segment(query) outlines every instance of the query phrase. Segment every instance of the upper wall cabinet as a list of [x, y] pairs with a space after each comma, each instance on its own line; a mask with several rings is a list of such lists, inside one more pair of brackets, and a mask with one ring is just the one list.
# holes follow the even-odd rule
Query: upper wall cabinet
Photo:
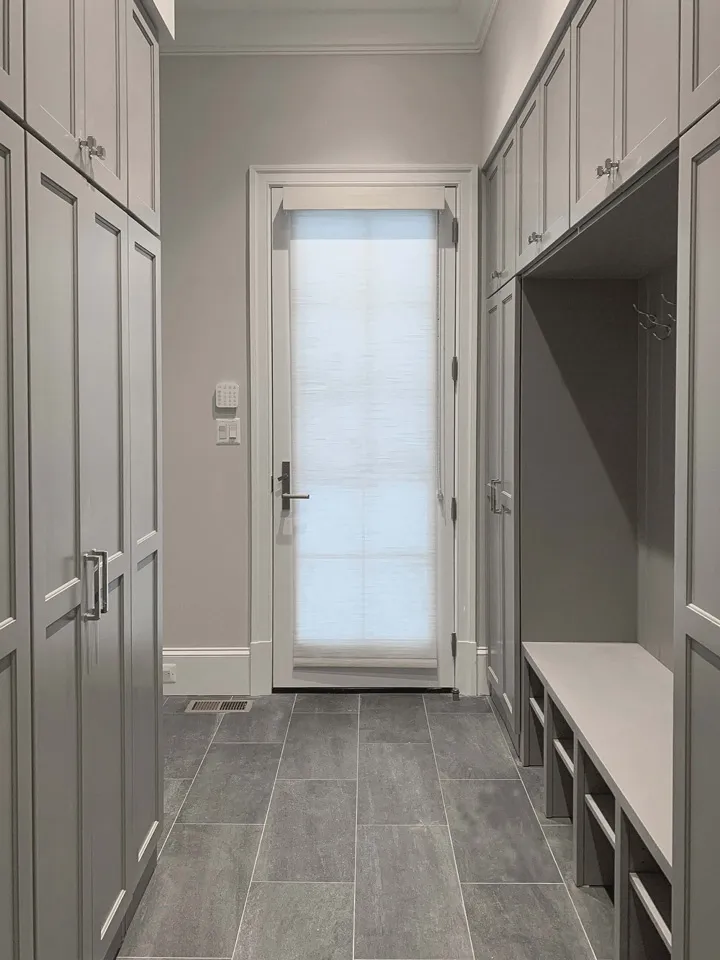
[[24, 45], [23, 0], [0, 0], [0, 102], [4, 103], [8, 108], [20, 116], [24, 116]]
[[517, 198], [516, 135], [513, 130], [488, 168], [486, 175], [486, 207], [487, 211], [485, 243], [486, 255], [486, 292], [489, 296], [506, 283], [516, 273], [516, 236], [517, 232], [516, 213]]
[[571, 222], [576, 223], [668, 146], [678, 134], [678, 59], [679, 15], [676, 0], [584, 0], [571, 25], [572, 75], [571, 142]]
[[55, 0], [25, 0], [26, 56], [26, 118], [31, 127], [74, 164], [82, 166], [84, 159], [81, 143], [85, 136], [85, 119], [84, 0], [66, 0], [60, 3]]
[[519, 118], [517, 128], [517, 175], [516, 260], [517, 269], [521, 270], [530, 263], [537, 253], [541, 239], [540, 226], [541, 127], [540, 93], [538, 88], [530, 98]]
[[130, 0], [128, 12], [128, 94], [129, 114], [128, 147], [129, 183], [128, 202], [129, 209], [152, 229], [159, 233], [159, 120], [158, 111], [159, 89], [159, 47], [156, 37], [140, 8]]
[[681, 49], [681, 126], [683, 131], [720, 101], [720, 6], [716, 0], [682, 0]]
[[541, 249], [546, 249], [569, 228], [570, 192], [570, 36], [568, 32], [553, 55], [540, 82], [539, 91], [541, 126], [541, 142], [540, 243]]

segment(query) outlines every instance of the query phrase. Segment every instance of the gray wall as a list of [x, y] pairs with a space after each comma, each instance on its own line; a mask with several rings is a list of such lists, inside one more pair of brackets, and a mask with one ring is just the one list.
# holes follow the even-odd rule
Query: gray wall
[[[246, 274], [247, 170], [252, 164], [419, 162], [480, 162], [479, 57], [472, 55], [391, 56], [163, 57], [161, 68], [164, 383], [165, 577], [165, 645], [169, 647], [238, 647], [249, 642], [249, 492], [247, 374], [248, 343]], [[215, 447], [212, 399], [216, 381], [233, 378], [242, 384], [241, 405], [242, 447]]]
[[[673, 661], [673, 596], [675, 425], [675, 392], [676, 336], [661, 342], [638, 327], [638, 591], [638, 642], [671, 669]], [[677, 313], [662, 302], [661, 294], [675, 304], [677, 268], [674, 264], [640, 282], [638, 305], [664, 322]]]

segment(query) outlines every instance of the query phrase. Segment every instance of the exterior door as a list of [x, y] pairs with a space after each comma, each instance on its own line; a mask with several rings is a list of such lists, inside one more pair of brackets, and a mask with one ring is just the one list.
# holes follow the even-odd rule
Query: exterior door
[[542, 238], [540, 230], [541, 122], [540, 91], [538, 87], [532, 95], [518, 121], [517, 130], [517, 214], [516, 241], [517, 269], [522, 271], [536, 256], [539, 251]]
[[153, 231], [159, 232], [160, 225], [159, 202], [159, 46], [156, 36], [140, 7], [132, 0], [128, 0], [127, 37], [128, 129], [128, 205], [130, 210]]
[[488, 668], [490, 683], [508, 727], [517, 740], [519, 733], [519, 712], [516, 708], [516, 698], [519, 691], [519, 661], [516, 632], [516, 571], [515, 470], [518, 433], [516, 420], [517, 366], [516, 334], [518, 323], [517, 283], [512, 283], [498, 293], [491, 302], [487, 318], [488, 332], [487, 457], [488, 469], [487, 492], [490, 517], [488, 536], [487, 589]]
[[89, 836], [82, 831], [83, 760], [83, 684], [90, 671], [93, 652], [91, 616], [99, 615], [100, 559], [88, 552], [99, 547], [89, 536], [87, 508], [82, 496], [84, 469], [82, 439], [89, 411], [97, 400], [87, 393], [78, 348], [84, 304], [82, 265], [87, 256], [87, 184], [83, 177], [45, 147], [28, 136], [28, 286], [31, 436], [33, 576], [34, 743], [36, 960], [54, 960], [58, 957], [87, 957], [88, 944], [82, 916], [83, 888], [90, 903]]
[[615, 11], [616, 0], [584, 0], [572, 21], [571, 30], [571, 225], [580, 221], [599, 203], [613, 192], [616, 172], [611, 168], [606, 174], [600, 174], [598, 168], [604, 168], [607, 160], [614, 161], [614, 131]]
[[616, 14], [615, 97], [615, 147], [613, 156], [620, 164], [615, 181], [618, 185], [632, 177], [677, 139], [679, 126], [679, 99], [678, 80], [679, 58], [679, 9], [677, 0], [617, 0]]
[[85, 116], [87, 135], [95, 138], [97, 145], [87, 156], [87, 173], [119, 202], [126, 206], [128, 197], [127, 166], [127, 30], [128, 20], [126, 0], [93, 0], [85, 5], [85, 70], [87, 80], [85, 94]]
[[388, 191], [380, 187], [377, 209], [370, 197], [363, 209], [315, 209], [310, 187], [300, 209], [291, 199], [291, 190], [274, 190], [273, 314], [274, 560], [274, 683], [275, 687], [320, 686], [346, 687], [453, 686], [454, 560], [455, 291], [457, 254], [453, 238], [455, 190], [436, 188], [442, 209], [404, 208], [402, 192], [388, 204]]
[[128, 905], [130, 886], [124, 828], [131, 800], [127, 749], [130, 723], [129, 679], [132, 674], [130, 616], [131, 546], [130, 542], [128, 313], [127, 308], [128, 216], [100, 192], [87, 187], [87, 263], [81, 264], [82, 282], [87, 287], [79, 327], [79, 363], [87, 395], [81, 439], [82, 486], [81, 499], [83, 522], [91, 548], [107, 552], [107, 568], [102, 568], [101, 618], [87, 621], [89, 666], [82, 683], [84, 795], [83, 800], [83, 824], [90, 841], [89, 864], [93, 892], [86, 912], [87, 934], [93, 960], [103, 959]]
[[80, 143], [85, 135], [85, 67], [84, 0], [66, 0], [62, 3], [52, 0], [25, 0], [25, 21], [26, 119], [30, 126], [74, 164], [83, 166], [85, 159]]
[[720, 8], [715, 0], [681, 0], [680, 87], [681, 91], [680, 116], [681, 129], [685, 130], [712, 108], [720, 102]]
[[130, 686], [132, 799], [128, 835], [132, 890], [145, 869], [156, 847], [162, 827], [162, 797], [163, 755], [161, 746], [162, 564], [163, 560], [162, 523], [161, 393], [160, 243], [158, 239], [133, 221], [129, 219], [129, 310], [131, 453], [132, 632]]
[[0, 956], [13, 960], [30, 960], [33, 956], [32, 897], [31, 688], [30, 672], [29, 545], [27, 381], [24, 132], [8, 117], [0, 114], [0, 221], [2, 225], [0, 236], [0, 328], [0, 408]]
[[540, 82], [539, 91], [541, 123], [541, 163], [540, 216], [541, 249], [546, 250], [569, 229], [570, 191], [570, 35], [569, 30], [548, 65]]
[[717, 955], [717, 864], [720, 857], [720, 840], [716, 828], [717, 797], [720, 781], [716, 757], [720, 714], [720, 521], [717, 498], [720, 469], [720, 437], [716, 420], [720, 397], [717, 369], [720, 362], [720, 329], [717, 306], [720, 290], [717, 225], [720, 220], [720, 111], [718, 107], [680, 139], [680, 172], [678, 320], [675, 581], [675, 763], [673, 887], [673, 956], [679, 960], [710, 960]]
[[24, 116], [24, 33], [23, 0], [3, 0], [0, 4], [0, 101], [19, 116]]

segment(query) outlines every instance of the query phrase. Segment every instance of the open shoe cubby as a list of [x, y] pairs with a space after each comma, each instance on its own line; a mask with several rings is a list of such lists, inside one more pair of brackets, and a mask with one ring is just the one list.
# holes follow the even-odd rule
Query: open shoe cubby
[[579, 745], [577, 751], [577, 759], [575, 775], [576, 873], [576, 885], [604, 886], [612, 897], [614, 893], [617, 804], [614, 796], [587, 752]]
[[524, 744], [523, 757], [525, 766], [542, 766], [544, 761], [544, 739], [546, 700], [544, 685], [530, 665], [525, 661], [525, 675], [524, 679], [526, 692], [526, 715], [524, 727]]
[[620, 949], [619, 960], [670, 960], [672, 949], [671, 918], [672, 902], [672, 890], [670, 882], [660, 869], [655, 859], [633, 826], [623, 813], [620, 825], [620, 847], [617, 866], [618, 880], [622, 886], [623, 900], [620, 906]]
[[546, 817], [551, 818], [573, 818], [575, 761], [575, 739], [572, 729], [560, 710], [550, 697], [545, 696], [545, 715], [544, 742], [546, 785]]

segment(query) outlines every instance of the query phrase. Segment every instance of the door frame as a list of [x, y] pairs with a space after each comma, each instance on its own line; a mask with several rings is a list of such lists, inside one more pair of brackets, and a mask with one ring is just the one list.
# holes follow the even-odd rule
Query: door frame
[[460, 359], [457, 400], [458, 407], [456, 488], [459, 520], [457, 528], [457, 683], [462, 693], [473, 695], [477, 692], [477, 644], [475, 598], [476, 570], [476, 476], [479, 237], [478, 167], [474, 165], [437, 165], [337, 166], [295, 165], [291, 166], [252, 166], [249, 173], [249, 314], [251, 525], [251, 608], [250, 687], [253, 696], [271, 693], [273, 681], [273, 561], [274, 507], [271, 486], [273, 455], [272, 403], [272, 189], [302, 185], [409, 186], [454, 187], [457, 192], [457, 211], [459, 224], [457, 298], [457, 354]]

